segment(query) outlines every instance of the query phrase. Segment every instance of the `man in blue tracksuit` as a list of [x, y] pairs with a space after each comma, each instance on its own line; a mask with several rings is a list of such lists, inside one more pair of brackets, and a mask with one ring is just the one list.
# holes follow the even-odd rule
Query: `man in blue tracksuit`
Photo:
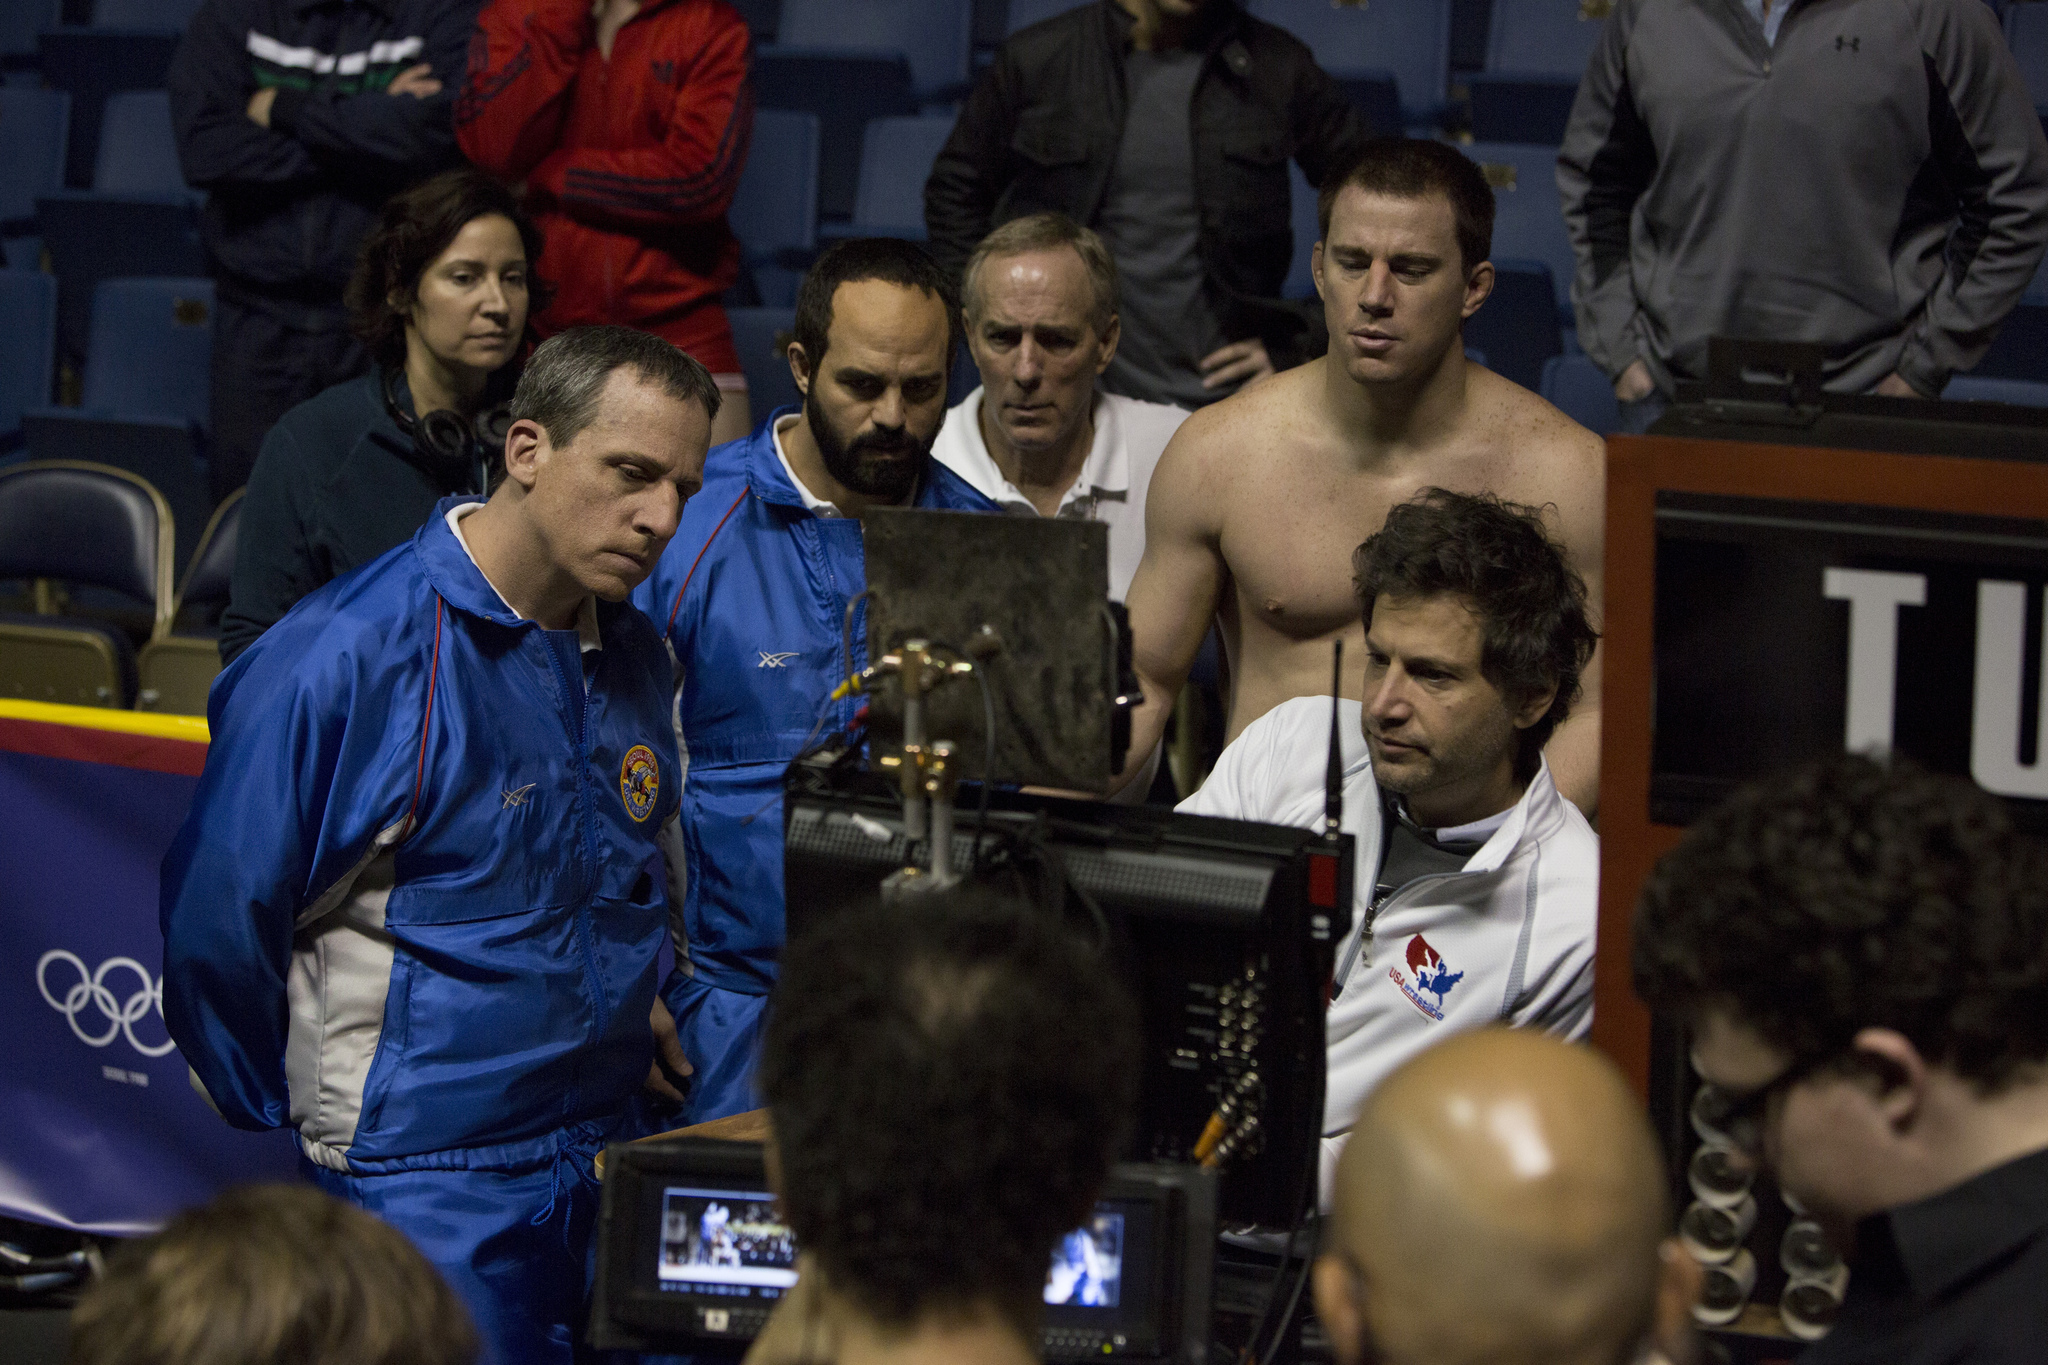
[[[865, 589], [860, 513], [870, 507], [898, 505], [989, 512], [999, 509], [928, 454], [942, 420], [957, 319], [948, 278], [919, 246], [890, 238], [844, 241], [823, 253], [800, 286], [790, 358], [804, 406], [773, 412], [748, 438], [719, 446], [708, 459], [705, 492], [688, 509], [675, 539], [635, 599], [665, 633], [677, 664], [676, 728], [684, 763], [683, 814], [669, 871], [682, 884], [687, 956], [664, 990], [695, 1075], [688, 1118], [693, 1124], [758, 1107], [752, 1084], [761, 1013], [784, 938], [782, 787], [783, 771], [807, 741], [852, 722], [860, 699], [827, 700], [844, 676], [841, 655], [846, 606]], [[865, 667], [865, 603], [852, 621], [853, 664]]]
[[569, 1360], [597, 1197], [591, 1162], [649, 1072], [658, 952], [668, 917], [657, 834], [677, 811], [680, 771], [668, 726], [667, 658], [656, 629], [624, 600], [657, 560], [700, 480], [718, 393], [708, 371], [664, 341], [621, 327], [565, 331], [535, 352], [514, 395], [505, 480], [488, 502], [447, 498], [413, 539], [308, 596], [223, 672], [210, 695], [211, 748], [191, 811], [162, 866], [166, 1022], [206, 1096], [238, 1128], [295, 1127], [309, 1179], [404, 1230], [465, 1299], [498, 1365]]

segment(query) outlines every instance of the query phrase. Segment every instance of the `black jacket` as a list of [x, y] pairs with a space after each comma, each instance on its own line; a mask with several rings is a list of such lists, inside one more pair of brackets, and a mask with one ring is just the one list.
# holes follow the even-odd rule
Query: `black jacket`
[[[1233, 340], [1258, 335], [1281, 368], [1318, 353], [1326, 346], [1320, 309], [1279, 300], [1293, 252], [1288, 158], [1297, 160], [1311, 186], [1344, 169], [1367, 134], [1360, 117], [1306, 46], [1284, 30], [1245, 14], [1234, 0], [1216, 0], [1194, 45], [1206, 54], [1190, 110], [1201, 252]], [[1007, 40], [974, 88], [927, 182], [925, 207], [930, 249], [956, 275], [983, 235], [1001, 222], [1053, 209], [1090, 224], [1101, 209], [1121, 141], [1126, 108], [1125, 63], [1133, 20], [1114, 0], [1101, 0], [1024, 29]]]
[[[167, 78], [183, 178], [209, 194], [202, 232], [222, 292], [306, 327], [337, 325], [342, 293], [362, 238], [390, 194], [459, 161], [451, 117], [480, 0], [205, 0], [188, 24]], [[430, 64], [443, 90], [427, 99], [385, 93], [394, 76], [421, 61]], [[278, 88], [267, 129], [247, 117], [248, 101], [264, 85]]]
[[[239, 526], [230, 602], [221, 620], [220, 649], [225, 666], [308, 593], [410, 539], [443, 496], [480, 490], [455, 486], [429, 472], [383, 402], [381, 369], [330, 388], [287, 412], [266, 437], [250, 479]], [[397, 398], [410, 412], [411, 399], [401, 376], [396, 382]]]

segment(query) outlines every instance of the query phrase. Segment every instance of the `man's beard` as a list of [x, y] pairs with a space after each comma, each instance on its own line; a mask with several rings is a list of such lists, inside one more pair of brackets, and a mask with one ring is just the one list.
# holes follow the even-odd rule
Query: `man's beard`
[[929, 444], [918, 439], [908, 428], [868, 433], [846, 443], [817, 404], [806, 403], [805, 416], [827, 472], [842, 486], [862, 496], [886, 503], [904, 502], [916, 487], [930, 457]]

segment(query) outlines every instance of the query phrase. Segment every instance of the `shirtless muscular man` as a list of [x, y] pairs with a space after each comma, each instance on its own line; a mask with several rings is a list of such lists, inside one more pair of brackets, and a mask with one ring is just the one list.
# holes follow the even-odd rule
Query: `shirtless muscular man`
[[[1587, 586], [1590, 613], [1599, 621], [1604, 505], [1604, 444], [1538, 396], [1465, 359], [1460, 326], [1485, 302], [1495, 279], [1489, 256], [1495, 201], [1477, 166], [1453, 148], [1430, 140], [1384, 139], [1368, 143], [1355, 165], [1322, 186], [1313, 270], [1331, 337], [1328, 353], [1191, 415], [1164, 452], [1151, 486], [1144, 557], [1128, 596], [1144, 704], [1136, 715], [1131, 755], [1149, 755], [1213, 617], [1220, 622], [1231, 678], [1227, 740], [1281, 702], [1328, 688], [1331, 640], [1342, 637], [1353, 659], [1364, 644], [1349, 571], [1351, 548], [1380, 528], [1389, 509], [1429, 486], [1493, 495], [1538, 507]], [[1599, 656], [1584, 672], [1582, 699], [1545, 750], [1560, 790], [1591, 816], [1596, 803], [1599, 741]], [[1346, 669], [1346, 695], [1355, 699], [1359, 673]]]

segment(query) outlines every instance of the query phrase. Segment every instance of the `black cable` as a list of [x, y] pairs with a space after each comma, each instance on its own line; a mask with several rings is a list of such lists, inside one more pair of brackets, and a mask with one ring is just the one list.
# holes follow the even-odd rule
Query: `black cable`
[[976, 831], [971, 862], [971, 874], [978, 875], [982, 867], [983, 843], [987, 832], [990, 808], [990, 790], [995, 780], [997, 753], [995, 711], [992, 696], [992, 689], [981, 663], [975, 661], [972, 671], [980, 687], [983, 702], [985, 733], [984, 769], [980, 786]]
[[[1295, 1241], [1308, 1216], [1315, 1175], [1320, 1163], [1319, 1125], [1316, 1133], [1311, 1135], [1295, 1192], [1295, 1221], [1288, 1231], [1274, 1275], [1266, 1294], [1266, 1300], [1249, 1340], [1249, 1345], [1254, 1351], [1263, 1335], [1285, 1278]], [[1271, 1348], [1276, 1351], [1287, 1321], [1284, 1315]], [[1254, 1354], [1250, 1365], [1262, 1365], [1267, 1356]], [[1321, 1113], [1320, 1095], [1314, 1112]], [[1290, 1300], [1287, 1315], [1293, 1312], [1293, 1300]], [[1308, 1266], [1304, 1261], [1304, 1277]]]
[[[1283, 1344], [1289, 1323], [1293, 1320], [1295, 1312], [1310, 1276], [1313, 1259], [1311, 1255], [1305, 1254], [1295, 1281], [1295, 1285], [1265, 1353], [1254, 1358], [1262, 1365], [1276, 1356]], [[1290, 1233], [1287, 1252], [1292, 1253], [1295, 1234]]]

